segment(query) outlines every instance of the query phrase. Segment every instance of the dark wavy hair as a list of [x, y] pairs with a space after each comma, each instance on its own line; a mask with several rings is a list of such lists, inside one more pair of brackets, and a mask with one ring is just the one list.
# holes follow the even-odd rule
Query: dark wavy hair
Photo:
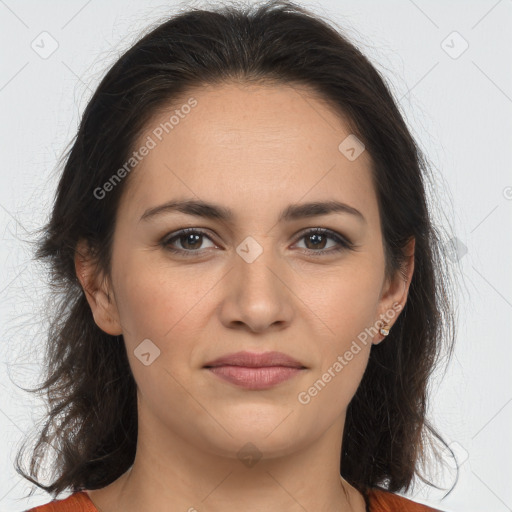
[[[98, 329], [75, 271], [74, 258], [78, 240], [85, 239], [106, 276], [111, 271], [111, 247], [117, 208], [129, 176], [116, 185], [105, 200], [98, 200], [94, 191], [105, 184], [130, 156], [137, 140], [153, 116], [197, 86], [230, 82], [306, 86], [335, 109], [365, 146], [372, 160], [372, 177], [378, 201], [388, 275], [401, 270], [406, 242], [415, 237], [414, 273], [405, 306], [385, 342], [372, 347], [366, 370], [347, 411], [342, 446], [340, 474], [361, 493], [375, 487], [392, 492], [408, 490], [415, 477], [437, 488], [420, 470], [430, 459], [426, 454], [440, 441], [446, 449], [447, 444], [427, 420], [428, 383], [444, 352], [450, 360], [454, 344], [454, 320], [449, 270], [439, 228], [435, 225], [426, 199], [431, 169], [411, 134], [382, 76], [340, 29], [295, 3], [280, 0], [258, 5], [224, 5], [214, 9], [192, 8], [172, 15], [151, 29], [119, 58], [102, 79], [84, 111], [77, 134], [65, 154], [65, 163], [48, 223], [40, 231], [35, 258], [49, 265], [52, 286], [59, 298], [48, 333], [44, 364], [44, 382], [29, 392], [44, 394], [49, 410], [31, 453], [29, 470], [22, 469], [26, 441], [15, 457], [16, 472], [55, 497], [62, 492], [104, 488], [127, 471], [134, 461], [137, 439], [136, 383], [131, 371], [122, 337], [112, 336]], [[40, 482], [41, 462], [53, 450], [51, 483]]]

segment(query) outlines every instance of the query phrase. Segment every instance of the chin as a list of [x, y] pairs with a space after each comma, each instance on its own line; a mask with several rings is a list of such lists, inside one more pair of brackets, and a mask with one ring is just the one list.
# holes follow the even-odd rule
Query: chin
[[[216, 455], [228, 458], [243, 458], [244, 454], [254, 457], [262, 456], [268, 459], [286, 456], [301, 449], [314, 441], [315, 435], [313, 431], [308, 434], [303, 428], [296, 424], [297, 419], [289, 408], [280, 414], [267, 416], [263, 421], [260, 417], [257, 421], [251, 421], [251, 417], [247, 416], [240, 417], [233, 415], [229, 421], [223, 421], [222, 425], [231, 435], [221, 428], [211, 431], [205, 432], [201, 439], [201, 444], [205, 450]], [[256, 411], [253, 418], [257, 418]]]

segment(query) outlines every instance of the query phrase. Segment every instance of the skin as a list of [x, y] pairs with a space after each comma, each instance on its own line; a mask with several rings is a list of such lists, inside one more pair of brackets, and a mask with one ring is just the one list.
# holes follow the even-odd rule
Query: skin
[[[309, 90], [295, 86], [226, 84], [196, 89], [190, 93], [199, 103], [138, 165], [130, 176], [119, 206], [113, 244], [111, 276], [98, 272], [81, 241], [75, 259], [77, 274], [85, 290], [96, 324], [108, 334], [122, 334], [138, 389], [139, 436], [134, 466], [104, 489], [89, 491], [90, 500], [103, 512], [150, 510], [205, 510], [216, 512], [275, 510], [283, 511], [364, 512], [364, 498], [339, 475], [341, 444], [346, 410], [363, 376], [372, 346], [385, 337], [376, 333], [306, 406], [297, 400], [299, 392], [308, 390], [366, 328], [373, 326], [396, 305], [404, 307], [413, 271], [414, 239], [408, 246], [404, 275], [397, 273], [387, 280], [377, 199], [371, 179], [371, 158], [367, 151], [351, 162], [337, 147], [351, 132], [344, 120]], [[254, 352], [281, 351], [300, 361], [308, 369], [268, 390], [247, 390], [224, 381], [202, 367], [210, 360], [241, 349]], [[173, 212], [140, 221], [143, 212], [173, 199], [201, 199], [233, 209], [234, 219], [230, 223]], [[331, 200], [342, 201], [362, 212], [365, 222], [345, 212], [277, 223], [279, 212], [290, 204]], [[349, 239], [357, 248], [316, 256], [312, 253], [339, 247], [335, 239], [323, 238], [317, 249], [306, 230], [320, 226]], [[187, 226], [208, 232], [192, 245], [189, 238], [174, 239], [172, 247], [195, 253], [189, 257], [173, 254], [160, 244], [161, 239]], [[133, 353], [143, 339], [150, 339], [160, 350], [160, 356], [146, 367]], [[263, 252], [250, 264], [235, 251], [248, 235], [257, 241]], [[262, 457], [250, 468], [236, 454], [250, 441]], [[137, 148], [159, 123], [169, 119], [169, 112], [160, 112], [148, 125]]]

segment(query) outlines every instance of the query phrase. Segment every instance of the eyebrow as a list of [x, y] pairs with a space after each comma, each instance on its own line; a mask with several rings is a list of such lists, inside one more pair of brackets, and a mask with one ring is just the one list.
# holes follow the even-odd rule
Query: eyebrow
[[[219, 220], [228, 223], [233, 223], [235, 216], [231, 209], [209, 202], [202, 201], [202, 200], [189, 199], [185, 200], [170, 201], [158, 206], [147, 209], [139, 220], [148, 220], [164, 213], [179, 212], [193, 216], [215, 220]], [[278, 222], [288, 222], [301, 219], [337, 213], [350, 214], [366, 224], [366, 219], [360, 211], [353, 207], [341, 202], [334, 200], [304, 203], [302, 204], [289, 204], [279, 215]]]

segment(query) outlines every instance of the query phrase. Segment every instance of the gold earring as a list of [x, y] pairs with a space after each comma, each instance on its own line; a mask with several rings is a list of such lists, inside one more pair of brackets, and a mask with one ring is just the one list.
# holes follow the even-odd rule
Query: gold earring
[[386, 325], [381, 328], [380, 329], [380, 334], [384, 336], [387, 336], [389, 334], [390, 326]]

